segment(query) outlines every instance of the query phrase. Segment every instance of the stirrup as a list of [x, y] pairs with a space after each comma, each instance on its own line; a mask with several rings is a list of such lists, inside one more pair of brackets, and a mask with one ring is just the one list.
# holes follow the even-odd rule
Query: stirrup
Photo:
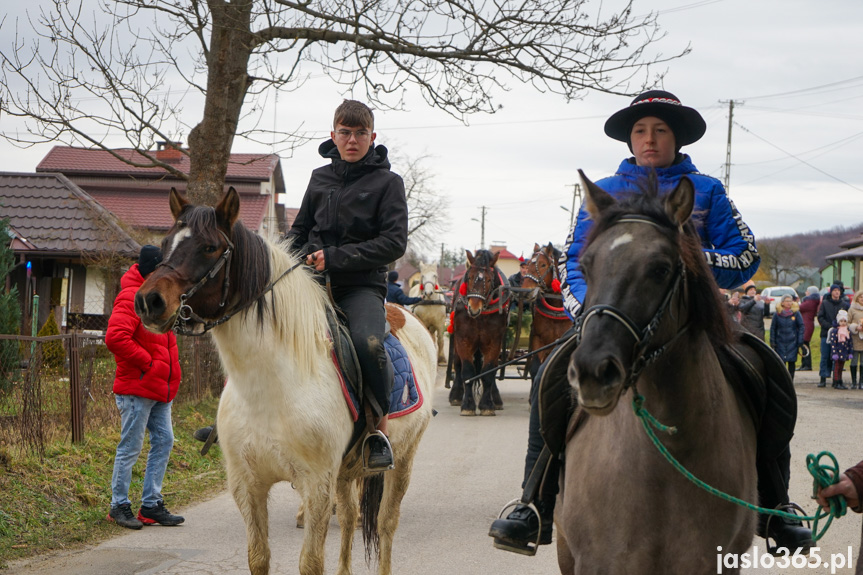
[[[772, 539], [769, 535], [769, 531], [770, 523], [774, 518], [781, 521], [782, 519], [772, 515], [767, 515], [767, 519], [764, 528], [764, 536], [767, 553], [774, 556], [781, 556], [785, 554], [777, 552], [778, 545], [775, 539], [772, 541], [777, 545], [771, 546], [769, 541]], [[776, 505], [775, 509], [795, 514], [796, 515], [805, 516], [806, 512], [800, 505], [795, 502], [790, 502], [783, 504]], [[805, 524], [811, 531], [811, 524], [809, 520], [805, 520]], [[789, 549], [789, 554], [795, 554]]]
[[493, 538], [493, 546], [496, 548], [528, 556], [535, 556], [539, 547], [542, 534], [542, 519], [540, 514], [533, 502], [526, 502], [521, 499], [517, 498], [506, 504], [500, 511], [498, 519], [503, 519], [506, 511], [511, 508], [514, 508], [520, 505], [524, 506], [533, 512], [537, 518], [538, 522], [537, 536], [536, 541], [533, 541], [521, 544], [511, 540], [504, 540], [497, 537]]
[[[361, 454], [363, 466], [363, 470], [366, 472], [382, 472], [394, 469], [395, 457], [391, 444], [387, 436], [382, 431], [375, 429], [375, 430], [367, 434], [363, 441], [361, 448]], [[393, 462], [387, 468], [373, 468], [369, 467], [368, 462], [369, 458], [366, 454], [366, 448], [369, 441], [374, 436], [378, 436], [382, 438], [390, 452]]]

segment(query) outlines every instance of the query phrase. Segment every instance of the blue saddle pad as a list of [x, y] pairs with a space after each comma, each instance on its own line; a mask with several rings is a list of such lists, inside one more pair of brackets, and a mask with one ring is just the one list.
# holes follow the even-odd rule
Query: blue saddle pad
[[[413, 369], [406, 351], [398, 339], [391, 334], [387, 334], [384, 344], [393, 366], [394, 378], [393, 386], [390, 398], [389, 419], [396, 418], [412, 412], [419, 408], [423, 402], [423, 396], [416, 383], [416, 379]], [[347, 385], [341, 369], [333, 353], [333, 360], [338, 370], [343, 391], [354, 422], [358, 420], [360, 407], [358, 398], [352, 386]]]

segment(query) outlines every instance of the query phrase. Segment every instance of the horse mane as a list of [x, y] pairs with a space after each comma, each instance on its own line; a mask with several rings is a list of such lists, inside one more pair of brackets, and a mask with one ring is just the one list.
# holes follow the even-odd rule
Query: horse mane
[[706, 262], [698, 233], [691, 217], [680, 228], [673, 222], [666, 211], [655, 173], [639, 182], [639, 192], [623, 195], [619, 201], [601, 212], [588, 237], [587, 246], [599, 235], [611, 227], [624, 216], [636, 215], [646, 217], [659, 225], [662, 232], [677, 245], [681, 259], [686, 269], [686, 286], [689, 317], [699, 319], [689, 329], [704, 330], [714, 347], [720, 347], [733, 341], [732, 329], [713, 274]]
[[[290, 240], [270, 241], [251, 231], [238, 220], [231, 229], [231, 240], [234, 244], [234, 255], [232, 259], [231, 281], [234, 291], [232, 305], [238, 308], [255, 305], [257, 332], [262, 333], [270, 319], [279, 341], [284, 341], [298, 358], [315, 358], [315, 349], [329, 345], [325, 312], [330, 305], [323, 287], [315, 280], [307, 266], [298, 266], [278, 281], [270, 292], [263, 294], [270, 282], [280, 277], [300, 260], [292, 253]], [[190, 232], [209, 242], [219, 243], [215, 211], [213, 207], [198, 206], [183, 215]], [[299, 361], [307, 371], [304, 375], [310, 377], [317, 367], [311, 362]], [[308, 304], [310, 296], [315, 304]]]

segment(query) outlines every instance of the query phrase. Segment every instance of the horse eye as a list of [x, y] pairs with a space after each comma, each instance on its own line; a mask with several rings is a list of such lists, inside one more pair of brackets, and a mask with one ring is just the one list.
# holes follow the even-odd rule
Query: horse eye
[[662, 281], [666, 279], [670, 273], [670, 267], [663, 265], [659, 265], [654, 267], [650, 270], [650, 274], [652, 278], [656, 281]]
[[204, 248], [205, 253], [210, 254], [216, 252], [218, 249], [218, 247], [214, 245], [206, 245]]

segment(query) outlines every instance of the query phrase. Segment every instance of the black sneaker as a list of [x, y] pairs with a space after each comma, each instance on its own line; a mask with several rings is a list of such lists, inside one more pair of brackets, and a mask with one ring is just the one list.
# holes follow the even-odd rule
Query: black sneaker
[[392, 452], [384, 439], [377, 435], [374, 435], [369, 438], [369, 453], [367, 465], [370, 470], [383, 471], [392, 468], [394, 462]]
[[[208, 440], [209, 436], [213, 429], [213, 426], [206, 426], [208, 427], [201, 428], [195, 431], [194, 438], [199, 441], [204, 443]], [[218, 437], [216, 437], [212, 443], [218, 443]]]
[[143, 524], [150, 525], [158, 524], [168, 526], [175, 526], [184, 522], [184, 517], [176, 515], [172, 515], [165, 507], [163, 501], [159, 500], [156, 505], [152, 507], [142, 506], [139, 511], [138, 518]]
[[825, 377], [821, 377], [817, 387], [822, 388], [826, 387], [826, 379]]
[[[531, 555], [535, 554], [539, 524], [539, 517], [527, 505], [519, 505], [504, 518], [495, 520], [492, 524], [488, 535], [494, 538], [494, 544], [496, 548], [523, 554]], [[549, 518], [543, 520], [542, 529], [539, 538], [539, 545], [546, 545], [552, 543], [553, 521]]]
[[131, 505], [127, 503], [112, 507], [105, 520], [111, 521], [125, 528], [137, 530], [143, 528], [143, 523], [137, 519], [131, 509]]

